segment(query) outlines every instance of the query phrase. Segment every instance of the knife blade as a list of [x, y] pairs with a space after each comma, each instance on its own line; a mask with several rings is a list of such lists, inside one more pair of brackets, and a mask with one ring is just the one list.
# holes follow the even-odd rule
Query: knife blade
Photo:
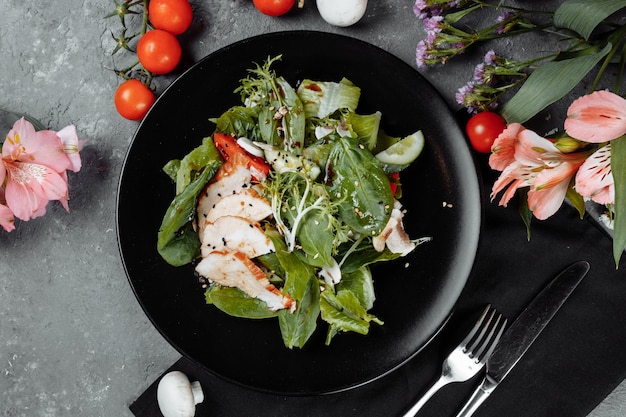
[[504, 334], [486, 364], [486, 373], [482, 382], [478, 387], [456, 417], [470, 417], [506, 377], [512, 369], [519, 361], [571, 294], [590, 269], [589, 263], [585, 261], [578, 261], [564, 270], [546, 286], [526, 308]]

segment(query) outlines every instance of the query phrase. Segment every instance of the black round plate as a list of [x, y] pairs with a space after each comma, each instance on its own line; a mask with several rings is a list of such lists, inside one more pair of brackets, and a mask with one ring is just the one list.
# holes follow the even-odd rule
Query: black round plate
[[[176, 80], [157, 101], [138, 129], [126, 157], [119, 186], [117, 219], [119, 246], [129, 281], [141, 306], [156, 328], [181, 353], [214, 374], [248, 387], [287, 394], [329, 393], [361, 385], [394, 370], [420, 351], [445, 323], [471, 271], [479, 238], [481, 210], [476, 170], [462, 133], [448, 107], [434, 88], [410, 66], [382, 49], [349, 37], [321, 32], [295, 31], [268, 34], [243, 40], [209, 55]], [[273, 68], [295, 86], [303, 78], [338, 81], [345, 76], [362, 89], [359, 113], [382, 111], [382, 126], [387, 133], [400, 137], [422, 128], [426, 138], [425, 149], [415, 164], [401, 175], [404, 194], [402, 201], [407, 210], [405, 225], [411, 237], [433, 236], [432, 241], [419, 247], [410, 255], [390, 263], [379, 264], [373, 269], [377, 299], [372, 312], [385, 322], [384, 326], [373, 325], [369, 335], [341, 334], [335, 337], [330, 346], [324, 346], [325, 328], [321, 326], [303, 349], [290, 350], [284, 347], [276, 320], [255, 321], [231, 317], [204, 303], [204, 295], [191, 266], [175, 268], [165, 263], [156, 251], [156, 236], [163, 215], [174, 195], [174, 185], [161, 169], [168, 160], [182, 157], [213, 132], [214, 126], [208, 120], [241, 101], [233, 91], [254, 65], [281, 53], [283, 57]]]

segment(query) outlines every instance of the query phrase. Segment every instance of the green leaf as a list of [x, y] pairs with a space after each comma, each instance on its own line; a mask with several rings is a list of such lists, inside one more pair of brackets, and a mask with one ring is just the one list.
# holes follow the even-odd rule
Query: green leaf
[[327, 335], [326, 344], [329, 345], [333, 337], [340, 331], [352, 331], [364, 335], [368, 334], [371, 321], [382, 326], [383, 322], [373, 315], [368, 313], [354, 293], [349, 290], [339, 290], [335, 295], [331, 289], [326, 289], [322, 294], [320, 299], [321, 313], [322, 319], [330, 324]]
[[[285, 346], [289, 348], [297, 347], [302, 348], [314, 332], [317, 326], [317, 322], [320, 312], [320, 291], [319, 282], [314, 275], [309, 275], [304, 282], [306, 285], [304, 293], [297, 300], [297, 309], [293, 312], [284, 309], [279, 312], [279, 324], [283, 340]], [[283, 290], [289, 292], [288, 284]]]
[[559, 100], [575, 87], [611, 49], [613, 45], [609, 43], [603, 49], [590, 48], [574, 58], [558, 61], [552, 61], [539, 66], [528, 78], [517, 93], [504, 105], [501, 113], [508, 123], [523, 123], [551, 104]]
[[306, 117], [311, 117], [324, 118], [340, 109], [347, 109], [354, 112], [358, 106], [361, 90], [350, 81], [344, 78], [339, 83], [328, 81], [315, 81], [308, 79], [303, 79], [297, 90], [297, 93], [304, 105]]
[[260, 299], [251, 297], [237, 288], [223, 287], [215, 285], [209, 288], [205, 293], [205, 297], [207, 304], [212, 304], [222, 311], [232, 316], [236, 317], [252, 319], [261, 319], [270, 318], [278, 316], [279, 312], [274, 312], [268, 309], [268, 305]]
[[581, 35], [588, 40], [594, 29], [604, 20], [612, 14], [626, 6], [626, 0], [569, 0], [564, 2], [555, 12], [554, 17], [554, 23], [556, 27], [565, 28], [569, 29]]
[[372, 275], [369, 267], [365, 266], [354, 272], [349, 274], [342, 274], [342, 278], [335, 288], [339, 291], [347, 290], [353, 293], [357, 298], [362, 306], [367, 310], [372, 309], [375, 299], [375, 294]]
[[293, 312], [286, 310], [281, 310], [278, 315], [279, 319], [279, 324], [284, 345], [289, 348], [297, 347], [302, 348], [306, 342], [315, 331], [320, 311], [319, 302], [320, 293], [319, 282], [315, 275], [315, 269], [307, 264], [297, 252], [288, 252], [287, 247], [281, 235], [275, 229], [267, 229], [266, 234], [275, 245], [277, 258], [285, 275], [285, 284], [282, 290], [296, 300], [297, 309]]
[[341, 264], [342, 272], [349, 274], [358, 271], [361, 267], [369, 265], [374, 263], [394, 260], [399, 258], [401, 254], [391, 252], [387, 247], [381, 252], [376, 251], [373, 246], [371, 240], [369, 238], [359, 241], [355, 248], [354, 246], [346, 248], [347, 244], [342, 246], [340, 249], [340, 253], [343, 257]]
[[200, 243], [197, 232], [193, 228], [190, 220], [194, 218], [197, 198], [202, 191], [205, 185], [218, 169], [219, 163], [213, 163], [206, 167], [203, 172], [179, 194], [172, 201], [165, 214], [158, 232], [157, 249], [159, 253], [165, 261], [174, 266], [181, 266], [189, 263], [198, 256]]
[[615, 213], [613, 245], [613, 251], [616, 267], [618, 266], [621, 257], [626, 247], [626, 135], [611, 141], [611, 167], [615, 184], [615, 201], [614, 207]]
[[[176, 194], [179, 194], [188, 186], [195, 174], [210, 163], [221, 164], [222, 160], [220, 155], [215, 146], [211, 137], [207, 137], [203, 139], [202, 144], [195, 148], [182, 159], [178, 165], [178, 169], [176, 175]], [[164, 167], [164, 171], [167, 173], [169, 163]]]
[[341, 201], [339, 207], [340, 215], [344, 222], [358, 232], [370, 236], [379, 235], [388, 221], [393, 203], [393, 197], [387, 176], [383, 171], [378, 160], [362, 145], [360, 147], [357, 139], [347, 137], [343, 137], [333, 142], [329, 157], [330, 175], [330, 194], [338, 197]]
[[238, 137], [246, 137], [251, 140], [259, 140], [261, 137], [258, 124], [258, 116], [256, 108], [252, 108], [241, 106], [235, 106], [224, 112], [219, 118], [209, 119], [216, 124], [216, 131], [229, 135], [234, 135]]
[[578, 212], [581, 219], [583, 218], [586, 210], [585, 205], [584, 198], [580, 194], [576, 192], [572, 184], [570, 184], [566, 193], [566, 197], [572, 205]]

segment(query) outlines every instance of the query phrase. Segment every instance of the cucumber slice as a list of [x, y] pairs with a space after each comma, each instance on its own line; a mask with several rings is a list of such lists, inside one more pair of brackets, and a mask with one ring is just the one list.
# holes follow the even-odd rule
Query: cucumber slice
[[406, 166], [413, 162], [420, 154], [422, 152], [425, 142], [423, 134], [421, 130], [407, 136], [374, 156], [383, 164], [401, 166]]

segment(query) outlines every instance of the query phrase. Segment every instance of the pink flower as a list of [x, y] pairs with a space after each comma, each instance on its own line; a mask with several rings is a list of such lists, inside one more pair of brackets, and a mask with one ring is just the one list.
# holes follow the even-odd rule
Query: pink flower
[[23, 220], [28, 220], [45, 214], [48, 201], [53, 200], [59, 200], [64, 207], [69, 210], [67, 203], [69, 198], [66, 169], [80, 169], [80, 158], [78, 154], [79, 143], [73, 127], [68, 127], [62, 131], [63, 139], [55, 132], [50, 130], [36, 131], [31, 123], [22, 118], [16, 122], [7, 136], [2, 148], [2, 164], [4, 168], [0, 167], [1, 176], [6, 178], [6, 185], [4, 190], [6, 205], [15, 216]]
[[[4, 198], [4, 189], [0, 187], [0, 224], [4, 229], [5, 231], [10, 232], [15, 229], [13, 212], [6, 206], [6, 202]], [[2, 169], [2, 164], [0, 160], [0, 169]]]
[[600, 148], [589, 157], [581, 166], [576, 176], [575, 189], [581, 196], [589, 198], [599, 204], [613, 204], [615, 199], [615, 192], [614, 179], [612, 173], [610, 161], [611, 155], [611, 146], [610, 143]]
[[74, 125], [69, 125], [57, 132], [57, 136], [60, 138], [63, 145], [63, 149], [70, 161], [69, 169], [74, 172], [78, 172], [81, 168], [82, 164], [79, 152], [82, 148], [84, 141], [80, 141], [78, 138], [76, 128]]
[[626, 99], [607, 91], [597, 91], [588, 95], [580, 97], [572, 103], [567, 112], [567, 118], [565, 122], [565, 130], [571, 136], [586, 142], [595, 143], [600, 143], [612, 140], [620, 137], [626, 134]]
[[503, 171], [510, 164], [514, 161], [515, 151], [515, 146], [518, 134], [525, 129], [520, 123], [513, 123], [508, 125], [506, 129], [497, 137], [492, 146], [492, 154], [490, 155], [489, 162], [491, 168], [499, 171]]
[[498, 205], [506, 206], [518, 188], [529, 187], [528, 198], [528, 205], [534, 216], [541, 220], [548, 218], [557, 211], [562, 204], [571, 180], [587, 155], [585, 154], [564, 154], [549, 140], [542, 137], [518, 124], [512, 124], [500, 135], [494, 144], [494, 153], [490, 162], [492, 168], [502, 170], [502, 174], [494, 184], [492, 190], [492, 200], [501, 190], [505, 191]]

